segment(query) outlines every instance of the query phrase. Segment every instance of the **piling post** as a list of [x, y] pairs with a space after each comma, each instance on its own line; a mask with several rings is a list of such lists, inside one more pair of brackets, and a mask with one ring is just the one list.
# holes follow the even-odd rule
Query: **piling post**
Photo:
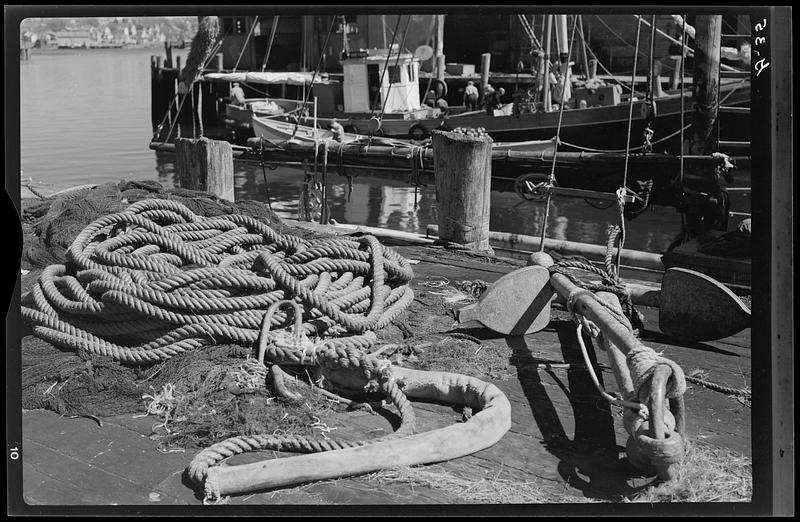
[[722, 15], [697, 15], [695, 26], [696, 34], [693, 85], [694, 109], [692, 119], [692, 127], [690, 153], [698, 155], [712, 154], [715, 148], [713, 128], [717, 117], [717, 104], [719, 89], [719, 76]]
[[165, 58], [165, 68], [171, 69], [173, 66], [173, 61], [172, 48], [171, 44], [167, 41], [164, 42], [166, 60]]
[[489, 75], [491, 60], [491, 53], [483, 53], [481, 56], [481, 82], [479, 95], [482, 103], [484, 99], [485, 86], [489, 83]]
[[233, 164], [233, 153], [231, 144], [225, 141], [213, 140], [202, 137], [197, 139], [180, 138], [176, 140], [176, 168], [179, 182], [181, 187], [185, 189], [206, 191], [228, 201], [234, 201]]
[[439, 239], [466, 245], [474, 252], [492, 252], [489, 242], [490, 191], [491, 173], [491, 152], [493, 140], [489, 136], [473, 137], [458, 133], [435, 130], [431, 133], [434, 158], [434, 171], [437, 197], [439, 232]]
[[218, 53], [216, 56], [216, 68], [217, 72], [221, 72], [223, 69], [223, 53]]

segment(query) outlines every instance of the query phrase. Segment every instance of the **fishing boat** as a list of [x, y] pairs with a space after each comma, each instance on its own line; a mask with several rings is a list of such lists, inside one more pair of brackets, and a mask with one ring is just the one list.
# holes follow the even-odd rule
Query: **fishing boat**
[[[253, 130], [256, 136], [277, 147], [290, 143], [311, 145], [329, 140], [333, 140], [346, 144], [361, 142], [368, 142], [373, 145], [390, 146], [405, 148], [410, 148], [431, 145], [429, 140], [414, 140], [345, 132], [337, 134], [329, 128], [317, 128], [267, 117], [253, 116], [251, 121]], [[541, 152], [553, 150], [555, 139], [545, 140], [533, 140], [518, 142], [499, 142], [491, 144], [493, 151], [514, 151]]]
[[[342, 67], [342, 82], [331, 80], [325, 85], [315, 83], [299, 100], [275, 102], [288, 105], [276, 118], [312, 126], [311, 97], [318, 97], [316, 120], [327, 125], [335, 117], [350, 133], [419, 140], [426, 139], [434, 129], [452, 130], [457, 127], [483, 127], [497, 142], [508, 142], [550, 139], [560, 129], [560, 140], [568, 150], [623, 150], [627, 145], [626, 136], [641, 137], [644, 145], [645, 128], [653, 132], [648, 144], [655, 150], [677, 152], [680, 148], [680, 129], [687, 126], [686, 113], [692, 111], [691, 90], [674, 88], [663, 91], [657, 63], [642, 90], [641, 85], [626, 86], [633, 94], [623, 93], [620, 82], [607, 81], [588, 71], [581, 77], [571, 77], [571, 62], [562, 59], [568, 54], [566, 17], [555, 16], [553, 26], [561, 63], [552, 65], [553, 69], [570, 79], [563, 109], [556, 103], [561, 97], [548, 81], [538, 89], [534, 86], [515, 94], [515, 100], [496, 109], [467, 111], [464, 106], [430, 107], [422, 103], [420, 63], [425, 54], [402, 52], [396, 45], [386, 49], [363, 49], [348, 52], [340, 62]], [[731, 144], [749, 140], [749, 118], [750, 86], [749, 75], [733, 72], [720, 79], [718, 104], [725, 107], [722, 124], [729, 132], [726, 138]], [[255, 108], [229, 107], [233, 124], [246, 128], [249, 116], [264, 116]], [[236, 74], [209, 73], [202, 79], [212, 81], [232, 81]], [[447, 84], [438, 78], [429, 83], [442, 98], [447, 94]], [[544, 59], [540, 66], [547, 75], [551, 64]], [[269, 98], [254, 99], [269, 104]]]

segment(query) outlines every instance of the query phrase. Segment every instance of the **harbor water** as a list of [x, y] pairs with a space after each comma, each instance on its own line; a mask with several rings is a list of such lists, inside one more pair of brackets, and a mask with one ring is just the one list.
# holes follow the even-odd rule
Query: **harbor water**
[[[122, 180], [155, 180], [167, 187], [175, 186], [175, 155], [155, 152], [147, 148], [152, 134], [150, 96], [150, 55], [164, 53], [162, 49], [34, 50], [31, 60], [21, 62], [21, 177], [23, 181], [59, 189], [77, 185]], [[424, 233], [428, 224], [438, 224], [435, 188], [432, 182], [416, 188], [408, 183], [408, 172], [365, 172], [354, 178], [350, 188], [347, 178], [337, 175], [335, 167], [330, 169], [327, 179], [331, 217], [340, 223], [375, 226], [403, 231]], [[235, 194], [237, 199], [268, 200], [280, 217], [296, 218], [303, 177], [303, 168], [296, 165], [280, 165], [275, 168], [237, 161], [235, 165]], [[552, 203], [547, 230], [547, 237], [605, 245], [607, 226], [620, 223], [615, 204], [605, 210], [594, 208], [581, 199], [558, 198]], [[492, 189], [490, 227], [492, 231], [539, 235], [544, 209], [543, 203], [526, 202], [515, 193], [511, 183], [495, 182]], [[657, 207], [626, 223], [626, 248], [661, 253], [680, 230], [680, 216], [673, 207]], [[188, 50], [173, 50], [185, 62]]]

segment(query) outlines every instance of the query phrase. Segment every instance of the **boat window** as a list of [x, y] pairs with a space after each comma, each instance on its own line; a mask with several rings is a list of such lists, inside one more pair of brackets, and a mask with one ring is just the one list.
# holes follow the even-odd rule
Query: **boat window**
[[390, 83], [394, 84], [397, 83], [401, 83], [401, 68], [398, 66], [388, 66], [388, 74]]

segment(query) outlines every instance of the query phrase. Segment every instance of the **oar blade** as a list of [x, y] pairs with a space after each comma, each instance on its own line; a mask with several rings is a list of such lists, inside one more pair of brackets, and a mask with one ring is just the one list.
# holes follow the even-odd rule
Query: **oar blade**
[[660, 296], [659, 326], [662, 332], [676, 339], [703, 341], [721, 339], [737, 333], [750, 326], [751, 311], [727, 286], [704, 274], [683, 268], [673, 267], [666, 270], [662, 282]]
[[554, 292], [549, 283], [550, 277], [548, 269], [540, 266], [531, 266], [516, 270], [500, 278], [485, 291], [477, 303], [463, 308], [459, 312], [459, 322], [475, 319], [493, 331], [506, 335], [519, 335], [536, 332], [546, 327], [550, 320], [550, 304]]

